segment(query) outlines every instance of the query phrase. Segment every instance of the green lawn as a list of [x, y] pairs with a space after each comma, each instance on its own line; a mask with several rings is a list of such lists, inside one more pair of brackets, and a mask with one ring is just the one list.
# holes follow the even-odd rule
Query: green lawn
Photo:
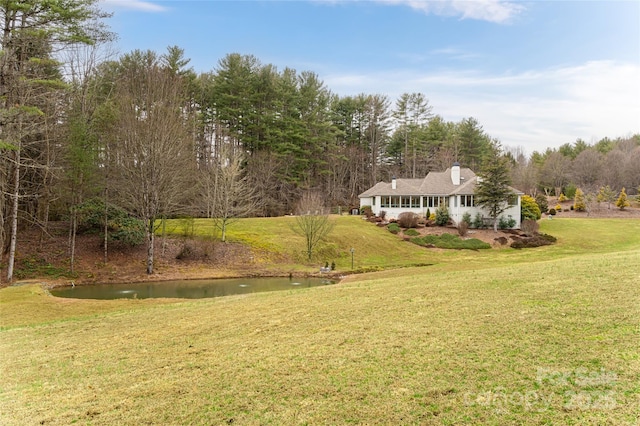
[[[376, 259], [380, 267], [426, 262], [434, 266], [404, 268], [354, 276], [335, 286], [191, 301], [88, 301], [55, 299], [35, 285], [0, 289], [0, 425], [126, 424], [494, 424], [637, 424], [640, 402], [640, 220], [555, 219], [541, 223], [542, 231], [559, 237], [557, 245], [524, 250], [429, 251], [408, 243], [391, 241], [373, 226], [370, 243], [389, 245], [387, 258], [361, 247], [355, 252], [364, 259]], [[265, 222], [259, 235], [235, 233], [234, 238], [287, 246]], [[400, 250], [406, 247], [416, 257], [402, 263]], [[337, 241], [336, 251], [351, 247], [351, 241]]]

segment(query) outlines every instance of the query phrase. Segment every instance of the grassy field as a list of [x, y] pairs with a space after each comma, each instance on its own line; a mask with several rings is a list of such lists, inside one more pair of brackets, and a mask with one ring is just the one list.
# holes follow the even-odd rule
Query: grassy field
[[[335, 286], [191, 301], [163, 300], [80, 301], [51, 298], [36, 284], [0, 289], [0, 425], [222, 424], [594, 424], [638, 424], [640, 404], [640, 221], [620, 220], [556, 219], [541, 223], [542, 231], [559, 237], [557, 245], [525, 250], [417, 251], [423, 255], [405, 261], [395, 249], [377, 265], [407, 266], [424, 261], [434, 266], [404, 268], [354, 276]], [[247, 225], [232, 238], [258, 239], [264, 244], [290, 244], [288, 238], [274, 238], [267, 222], [259, 235], [250, 235]], [[334, 242], [336, 251], [350, 246], [351, 241]], [[356, 252], [366, 260], [368, 255], [363, 247]]]

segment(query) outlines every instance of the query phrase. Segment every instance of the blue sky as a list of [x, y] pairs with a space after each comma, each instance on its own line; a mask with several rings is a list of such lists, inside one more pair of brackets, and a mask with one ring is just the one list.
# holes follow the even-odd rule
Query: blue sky
[[472, 115], [482, 124], [486, 132], [510, 147], [522, 146], [529, 153], [580, 139], [592, 143], [606, 136], [613, 138], [640, 132], [640, 1], [601, 1], [401, 0], [217, 1], [102, 0], [102, 8], [115, 13], [108, 23], [119, 36], [115, 46], [118, 52], [125, 53], [134, 49], [150, 49], [163, 53], [170, 44], [183, 48], [195, 72], [214, 71], [219, 60], [229, 53], [253, 54], [263, 63], [316, 72], [331, 91], [340, 95], [385, 93], [393, 102], [403, 92], [422, 92], [428, 98], [435, 114], [453, 122]]

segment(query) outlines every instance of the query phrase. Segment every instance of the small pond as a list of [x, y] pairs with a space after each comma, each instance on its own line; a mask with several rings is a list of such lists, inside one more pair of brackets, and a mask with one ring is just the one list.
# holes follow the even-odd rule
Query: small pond
[[321, 278], [303, 278], [269, 277], [264, 278], [213, 279], [205, 280], [189, 280], [120, 284], [102, 284], [55, 288], [51, 290], [51, 294], [58, 297], [86, 299], [98, 299], [107, 300], [125, 298], [135, 298], [139, 299], [152, 298], [178, 298], [193, 299], [219, 297], [230, 295], [293, 289], [329, 285], [337, 281]]

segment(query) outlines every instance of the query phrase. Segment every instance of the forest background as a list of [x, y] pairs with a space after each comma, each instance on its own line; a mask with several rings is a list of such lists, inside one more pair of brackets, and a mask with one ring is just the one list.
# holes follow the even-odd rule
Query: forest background
[[[126, 239], [137, 233], [152, 241], [157, 218], [184, 216], [216, 218], [225, 221], [238, 217], [294, 214], [304, 193], [318, 193], [327, 208], [345, 210], [358, 205], [357, 195], [379, 181], [397, 177], [418, 178], [447, 168], [455, 161], [476, 171], [496, 146], [509, 161], [513, 186], [534, 197], [539, 193], [571, 196], [578, 187], [588, 196], [607, 186], [616, 196], [624, 187], [632, 197], [640, 185], [640, 134], [607, 138], [591, 143], [580, 140], [530, 154], [522, 147], [508, 147], [509, 141], [496, 141], [473, 116], [455, 122], [444, 120], [430, 104], [427, 93], [405, 93], [393, 100], [382, 93], [338, 96], [312, 71], [302, 71], [265, 64], [254, 56], [231, 53], [220, 59], [215, 70], [197, 74], [179, 46], [169, 46], [165, 52], [134, 51], [115, 57], [104, 48], [113, 37], [104, 23], [108, 15], [97, 8], [97, 0], [69, 0], [64, 2], [8, 1], [0, 5], [2, 29], [0, 69], [0, 243], [10, 278], [16, 238], [22, 229], [37, 227], [46, 236], [51, 221], [68, 220], [71, 252], [75, 233], [100, 222], [105, 229], [105, 250], [108, 233]], [[146, 225], [135, 231], [135, 218]]]

